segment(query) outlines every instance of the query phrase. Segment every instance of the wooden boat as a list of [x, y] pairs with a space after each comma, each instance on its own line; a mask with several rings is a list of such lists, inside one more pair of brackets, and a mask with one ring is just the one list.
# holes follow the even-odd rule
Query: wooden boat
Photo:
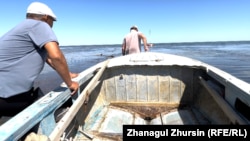
[[[18, 140], [28, 135], [28, 133], [33, 132], [37, 135], [42, 135], [54, 141], [59, 140], [122, 140], [123, 125], [218, 125], [249, 125], [250, 121], [249, 104], [250, 106], [250, 85], [243, 81], [219, 69], [200, 61], [176, 55], [148, 52], [145, 53], [135, 54], [112, 58], [97, 64], [83, 71], [75, 80], [79, 82], [81, 86], [79, 93], [71, 97], [70, 92], [63, 84], [55, 90], [50, 92], [23, 111], [0, 126], [0, 140]], [[67, 108], [61, 106], [67, 101], [72, 101], [72, 105]], [[58, 111], [65, 111], [59, 119], [56, 118]]]

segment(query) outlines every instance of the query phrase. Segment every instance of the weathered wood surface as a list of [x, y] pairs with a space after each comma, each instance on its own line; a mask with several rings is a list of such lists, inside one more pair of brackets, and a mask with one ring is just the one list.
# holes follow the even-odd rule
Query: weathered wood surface
[[[149, 53], [143, 53], [112, 58], [107, 62], [101, 62], [80, 73], [80, 76], [76, 79], [82, 87], [77, 95], [73, 97], [70, 96], [70, 92], [63, 84], [56, 90], [49, 93], [44, 97], [16, 116], [11, 119], [0, 127], [0, 140], [17, 140], [28, 132], [32, 128], [38, 124], [39, 130], [35, 133], [47, 135], [53, 140], [59, 140], [62, 136], [66, 139], [73, 138], [84, 139], [88, 140], [95, 139], [101, 139], [122, 140], [121, 136], [122, 132], [122, 125], [127, 124], [163, 125], [168, 124], [249, 124], [250, 117], [248, 113], [250, 102], [250, 85], [223, 71], [202, 62], [184, 57], [174, 55], [148, 52]], [[59, 122], [55, 122], [54, 117], [54, 112], [68, 99], [73, 99], [73, 104]]]

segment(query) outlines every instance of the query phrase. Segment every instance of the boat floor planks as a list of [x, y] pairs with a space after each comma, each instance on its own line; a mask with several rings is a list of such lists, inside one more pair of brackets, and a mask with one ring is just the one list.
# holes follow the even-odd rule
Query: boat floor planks
[[122, 139], [122, 133], [123, 125], [197, 125], [201, 124], [203, 125], [210, 124], [208, 120], [200, 113], [196, 109], [192, 107], [186, 106], [182, 106], [171, 104], [171, 105], [152, 103], [153, 104], [135, 103], [119, 103], [111, 103], [110, 105], [104, 106], [99, 109], [95, 111], [95, 115], [92, 115], [92, 118], [87, 119], [85, 123], [92, 123], [90, 124], [84, 124], [84, 126], [79, 126], [75, 140], [86, 140], [91, 139], [91, 137], [95, 135], [95, 139], [99, 138], [103, 140], [114, 139]]

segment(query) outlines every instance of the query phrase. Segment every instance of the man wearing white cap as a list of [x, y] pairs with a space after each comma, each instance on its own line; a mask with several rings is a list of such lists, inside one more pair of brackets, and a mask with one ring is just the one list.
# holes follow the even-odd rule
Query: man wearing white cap
[[143, 33], [139, 32], [138, 31], [138, 27], [136, 26], [132, 26], [130, 29], [130, 33], [127, 34], [123, 40], [122, 47], [122, 53], [123, 55], [136, 53], [140, 53], [141, 51], [141, 40], [142, 40], [144, 44], [144, 48], [145, 52], [149, 51], [149, 46], [153, 46], [147, 43], [147, 39], [145, 35]]
[[28, 6], [26, 15], [26, 19], [20, 23], [0, 38], [0, 107], [0, 115], [7, 111], [19, 112], [32, 103], [37, 99], [37, 95], [34, 93], [33, 88], [34, 81], [38, 76], [42, 70], [46, 61], [52, 68], [56, 70], [73, 94], [77, 92], [79, 86], [78, 82], [72, 81], [71, 77], [75, 77], [78, 75], [70, 72], [65, 58], [62, 52], [59, 47], [57, 38], [52, 29], [53, 22], [57, 20], [56, 16], [50, 8], [46, 5], [42, 3], [37, 2], [33, 2]]

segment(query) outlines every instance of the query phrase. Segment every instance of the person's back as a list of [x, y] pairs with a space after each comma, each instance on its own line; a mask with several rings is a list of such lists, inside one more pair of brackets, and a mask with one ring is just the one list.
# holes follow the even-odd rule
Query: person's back
[[127, 54], [140, 53], [141, 51], [141, 39], [140, 39], [137, 31], [133, 29], [132, 28], [131, 32], [126, 35], [125, 40], [126, 44], [126, 48], [127, 50], [126, 49]]
[[33, 87], [34, 81], [38, 76], [41, 72], [46, 61], [52, 68], [56, 70], [73, 94], [76, 92], [79, 86], [78, 82], [71, 81], [71, 77], [72, 73], [70, 73], [67, 64], [66, 60], [63, 54], [58, 45], [59, 44], [57, 38], [52, 29], [53, 23], [56, 19], [56, 17], [50, 8], [46, 5], [42, 3], [37, 2], [33, 2], [28, 7], [26, 15], [26, 19], [19, 24], [4, 35], [0, 39], [0, 108], [0, 116], [5, 114], [9, 114], [13, 115], [19, 112], [37, 100], [38, 96]]
[[122, 45], [122, 53], [123, 55], [136, 53], [140, 53], [141, 51], [141, 40], [142, 40], [144, 45], [144, 49], [145, 51], [149, 51], [149, 47], [148, 46], [146, 37], [143, 33], [139, 32], [138, 31], [138, 27], [136, 26], [132, 26], [130, 29], [130, 33], [127, 34], [124, 39]]
[[[34, 81], [44, 67], [45, 60], [46, 54], [46, 50], [42, 49], [43, 43], [49, 40], [57, 41], [56, 37], [49, 26], [49, 25], [44, 22], [36, 20], [30, 19], [26, 19], [14, 28], [7, 33], [2, 37], [0, 39], [0, 76], [1, 74], [0, 80], [1, 84], [0, 91], [1, 89], [0, 97], [5, 98], [11, 97], [18, 93], [26, 92], [28, 90], [32, 88]], [[45, 31], [40, 34], [32, 34], [32, 32], [38, 32], [41, 28]], [[36, 43], [36, 47], [34, 47], [34, 43], [32, 38], [37, 39]], [[46, 35], [42, 34], [42, 33], [46, 33]], [[50, 38], [47, 38], [49, 34]]]

